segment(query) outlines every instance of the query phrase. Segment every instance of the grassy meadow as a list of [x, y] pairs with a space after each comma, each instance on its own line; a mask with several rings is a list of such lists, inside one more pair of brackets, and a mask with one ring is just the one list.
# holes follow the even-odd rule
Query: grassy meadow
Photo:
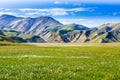
[[59, 43], [61, 44], [51, 43], [41, 43], [36, 44], [32, 43], [28, 44], [14, 44], [0, 43], [1, 44], [0, 47], [0, 80], [120, 80], [120, 43], [98, 44], [93, 43], [91, 44], [88, 43], [84, 44], [65, 44]]

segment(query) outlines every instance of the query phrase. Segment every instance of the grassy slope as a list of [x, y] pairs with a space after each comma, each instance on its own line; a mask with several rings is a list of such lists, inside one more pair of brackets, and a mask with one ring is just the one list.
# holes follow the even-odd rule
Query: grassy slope
[[[120, 45], [119, 43], [101, 44], [56, 44], [52, 44], [46, 43], [44, 44], [36, 44], [40, 46], [28, 46], [24, 45], [8, 46], [0, 46], [0, 80], [119, 80], [120, 78]], [[37, 56], [43, 56], [41, 57], [35, 57]], [[50, 57], [45, 57], [45, 56], [49, 56]]]

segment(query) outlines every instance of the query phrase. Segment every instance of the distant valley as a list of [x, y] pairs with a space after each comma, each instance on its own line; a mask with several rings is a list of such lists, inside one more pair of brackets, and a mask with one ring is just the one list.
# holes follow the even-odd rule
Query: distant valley
[[103, 43], [116, 42], [120, 42], [120, 23], [112, 23], [104, 24], [94, 28], [89, 28], [85, 26], [78, 24], [70, 23], [72, 24], [65, 25], [54, 19], [52, 17], [44, 16], [34, 18], [28, 17], [27, 18], [21, 17], [17, 17], [10, 15], [5, 15], [7, 14], [0, 16], [0, 41], [17, 42], [30, 42], [47, 43], [45, 42], [52, 43]]

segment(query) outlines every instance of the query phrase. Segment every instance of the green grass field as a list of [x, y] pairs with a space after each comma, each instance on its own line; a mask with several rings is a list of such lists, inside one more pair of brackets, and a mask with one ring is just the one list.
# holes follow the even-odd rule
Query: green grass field
[[4, 45], [0, 46], [0, 80], [120, 80], [120, 43], [100, 44], [55, 44], [51, 44], [46, 43], [42, 44], [32, 44], [28, 45], [24, 44]]

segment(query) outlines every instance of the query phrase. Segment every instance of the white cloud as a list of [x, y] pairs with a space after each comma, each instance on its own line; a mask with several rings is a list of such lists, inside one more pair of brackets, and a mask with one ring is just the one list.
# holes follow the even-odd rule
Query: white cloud
[[44, 9], [39, 9], [35, 8], [37, 9], [29, 8], [16, 9], [14, 8], [15, 9], [4, 8], [0, 8], [0, 15], [4, 14], [15, 15], [15, 16], [18, 15], [22, 15], [27, 17], [28, 16], [34, 17], [39, 16], [63, 16], [68, 15], [68, 11], [72, 11], [72, 9], [67, 10], [67, 9], [60, 8], [56, 8]]
[[0, 15], [6, 14], [13, 15], [17, 15], [17, 12], [10, 10], [12, 9], [6, 8], [0, 8]]
[[11, 11], [11, 9], [7, 8], [0, 8], [0, 11]]
[[43, 9], [39, 9], [27, 8], [23, 8], [18, 10], [26, 14], [31, 15], [36, 15], [34, 14], [38, 15], [36, 14], [47, 15], [58, 16], [62, 16], [67, 15], [71, 13], [85, 11], [89, 9], [83, 8], [73, 8], [69, 9], [63, 8], [53, 8]]
[[0, 12], [0, 15], [7, 14], [12, 15], [16, 15], [18, 13], [12, 12]]
[[73, 8], [71, 9], [66, 9], [66, 11], [71, 11], [75, 12], [84, 11], [89, 10], [85, 8]]
[[57, 1], [55, 1], [54, 4], [61, 4], [61, 2]]
[[50, 8], [46, 9], [42, 8], [44, 9], [38, 8], [33, 9], [35, 8], [23, 8], [18, 10], [25, 12], [28, 11], [49, 11], [47, 10], [56, 11], [84, 11], [88, 9], [85, 8], [72, 8], [68, 9], [64, 8]]
[[31, 9], [28, 8], [24, 9], [19, 9], [20, 11], [27, 15], [36, 15], [40, 14], [38, 15], [51, 16], [51, 15], [54, 16], [58, 16], [67, 15], [67, 12], [62, 9], [57, 9], [59, 8], [53, 9], [55, 8], [49, 9]]

